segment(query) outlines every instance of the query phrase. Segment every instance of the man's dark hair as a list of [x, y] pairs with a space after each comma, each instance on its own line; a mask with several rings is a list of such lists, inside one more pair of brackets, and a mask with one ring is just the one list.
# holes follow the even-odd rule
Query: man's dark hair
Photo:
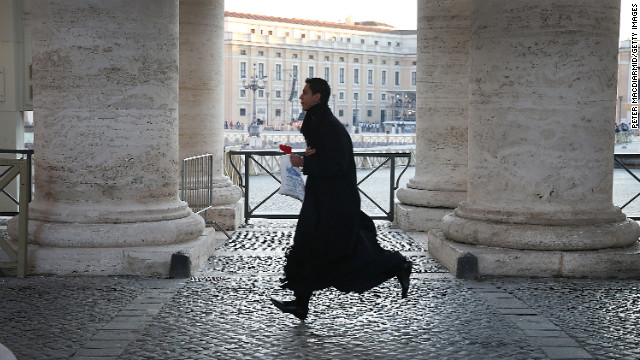
[[305, 81], [306, 84], [309, 84], [309, 88], [311, 89], [312, 94], [320, 93], [321, 97], [321, 103], [328, 104], [329, 98], [330, 98], [331, 90], [329, 84], [324, 79], [320, 78], [307, 78]]

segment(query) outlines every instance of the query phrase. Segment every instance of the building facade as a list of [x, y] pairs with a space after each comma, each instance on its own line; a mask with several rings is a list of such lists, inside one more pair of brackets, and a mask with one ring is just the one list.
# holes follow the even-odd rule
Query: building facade
[[[352, 129], [354, 124], [381, 124], [386, 121], [415, 119], [416, 57], [416, 31], [395, 30], [383, 24], [371, 23], [364, 25], [304, 20], [225, 12], [225, 121], [237, 127], [238, 122], [245, 127], [255, 120], [261, 120], [267, 128], [285, 128], [298, 120], [301, 110], [298, 98], [306, 77], [320, 77], [326, 79], [332, 87], [332, 97], [329, 102], [337, 118]], [[248, 88], [253, 77], [260, 82], [254, 88]], [[255, 117], [253, 108], [255, 90]]]
[[618, 57], [618, 76], [617, 91], [618, 95], [617, 100], [617, 105], [616, 124], [625, 123], [630, 123], [630, 98], [632, 81], [631, 80], [632, 73], [631, 68], [631, 51], [630, 40], [620, 41]]

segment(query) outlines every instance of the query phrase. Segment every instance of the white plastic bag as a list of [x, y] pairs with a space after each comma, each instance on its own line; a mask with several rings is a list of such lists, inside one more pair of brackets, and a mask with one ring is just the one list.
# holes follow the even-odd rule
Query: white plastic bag
[[291, 163], [290, 156], [292, 156], [288, 154], [280, 157], [279, 162], [280, 162], [281, 178], [281, 186], [277, 193], [298, 199], [303, 202], [305, 191], [305, 186], [301, 171], [299, 168], [294, 167]]

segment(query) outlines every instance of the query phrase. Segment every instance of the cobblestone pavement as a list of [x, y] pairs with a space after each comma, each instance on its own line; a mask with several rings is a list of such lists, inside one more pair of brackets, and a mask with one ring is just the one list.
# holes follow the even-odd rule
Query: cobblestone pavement
[[281, 313], [269, 303], [269, 297], [288, 298], [291, 294], [279, 288], [284, 252], [292, 240], [294, 227], [290, 222], [254, 223], [235, 232], [232, 238], [224, 243], [196, 277], [184, 280], [135, 277], [75, 277], [33, 276], [20, 280], [8, 274], [0, 277], [0, 341], [20, 359], [409, 359], [640, 359], [640, 280], [531, 279], [519, 278], [495, 278], [472, 281], [455, 279], [425, 251], [425, 235], [404, 233], [385, 222], [377, 222], [381, 244], [385, 247], [399, 250], [413, 260], [415, 266], [409, 298], [401, 299], [398, 281], [390, 281], [362, 295], [346, 294], [330, 289], [319, 292], [312, 298], [310, 315], [304, 323], [290, 315]]

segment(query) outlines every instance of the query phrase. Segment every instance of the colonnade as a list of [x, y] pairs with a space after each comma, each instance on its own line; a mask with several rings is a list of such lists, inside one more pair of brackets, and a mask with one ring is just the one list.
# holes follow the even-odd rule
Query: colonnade
[[149, 275], [168, 275], [172, 254], [185, 253], [190, 259], [191, 269], [195, 269], [210, 256], [215, 246], [212, 229], [205, 230], [203, 218], [191, 211], [187, 204], [178, 198], [181, 157], [211, 153], [217, 155], [214, 167], [215, 209], [225, 219], [217, 219], [228, 227], [238, 226], [241, 214], [240, 190], [222, 175], [223, 133], [223, 114], [222, 91], [224, 1], [178, 1], [174, 0], [104, 1], [99, 0], [73, 1], [52, 0], [31, 2], [35, 130], [35, 195], [30, 208], [30, 264], [32, 273], [144, 274]]
[[[620, 9], [617, 1], [584, 0], [577, 9], [574, 0], [443, 0], [418, 2], [417, 155], [415, 177], [398, 192], [397, 223], [406, 230], [429, 231], [429, 251], [458, 276], [461, 262], [473, 257], [472, 275], [640, 276], [637, 246], [640, 228], [612, 204], [613, 132], [616, 104], [617, 41]], [[214, 208], [210, 214], [229, 229], [241, 222], [240, 190], [223, 175], [223, 0], [191, 0], [87, 1], [34, 0], [31, 4], [35, 130], [35, 194], [30, 214], [31, 273], [167, 274], [170, 255], [179, 252], [189, 254], [194, 269], [213, 252], [212, 230], [178, 198], [180, 159], [205, 153], [214, 154]]]
[[[425, 24], [419, 28], [418, 59], [433, 58], [431, 72], [423, 62], [418, 80], [418, 131], [434, 135], [417, 136], [417, 163], [423, 163], [406, 189], [399, 191], [398, 215], [405, 212], [404, 219], [415, 217], [421, 220], [410, 225], [429, 231], [429, 250], [453, 272], [472, 271], [459, 276], [494, 275], [587, 276], [593, 277], [640, 276], [638, 261], [639, 226], [612, 204], [612, 185], [617, 62], [620, 3], [615, 1], [582, 0], [579, 7], [572, 0], [490, 0], [484, 1], [446, 0], [419, 2], [419, 16]], [[468, 149], [453, 147], [439, 129], [449, 125], [468, 128]], [[460, 182], [466, 183], [466, 195], [457, 205], [433, 200], [434, 190], [460, 194]], [[457, 114], [451, 109], [456, 95], [449, 91], [455, 88], [460, 93]], [[453, 152], [463, 152], [467, 161], [456, 161]], [[458, 169], [434, 168], [441, 164], [457, 164]], [[459, 266], [470, 257], [475, 259], [474, 266]], [[454, 65], [469, 60], [468, 67]], [[442, 219], [438, 210], [449, 212]], [[465, 39], [463, 34], [469, 34], [469, 48]], [[434, 218], [425, 218], [430, 210]], [[467, 13], [470, 21], [462, 20]]]

